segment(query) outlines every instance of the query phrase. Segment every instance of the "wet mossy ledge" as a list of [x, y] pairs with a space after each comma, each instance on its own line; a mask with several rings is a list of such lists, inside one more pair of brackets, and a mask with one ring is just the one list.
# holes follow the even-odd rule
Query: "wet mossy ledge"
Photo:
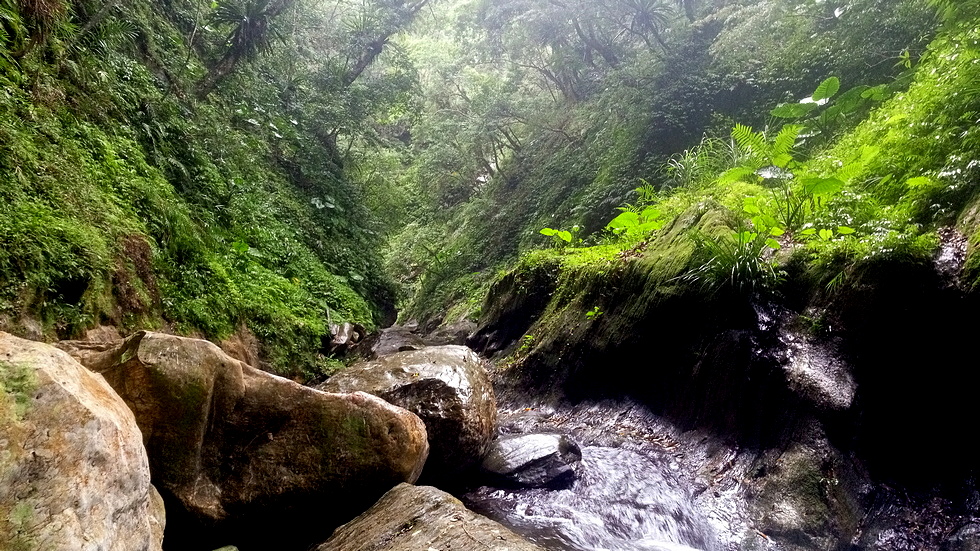
[[[628, 397], [640, 400], [683, 427], [713, 430], [746, 445], [779, 446], [791, 441], [813, 418], [820, 421], [836, 446], [859, 454], [875, 474], [907, 484], [954, 483], [979, 466], [973, 458], [938, 456], [927, 448], [909, 446], [909, 434], [928, 434], [955, 441], [980, 419], [971, 406], [980, 375], [962, 363], [975, 326], [965, 323], [980, 304], [980, 296], [966, 278], [962, 260], [952, 270], [941, 262], [946, 248], [963, 239], [962, 233], [924, 234], [862, 256], [843, 258], [798, 245], [783, 249], [775, 259], [783, 276], [776, 286], [763, 293], [744, 293], [732, 288], [712, 288], [688, 276], [700, 263], [692, 233], [726, 232], [727, 214], [717, 206], [702, 205], [681, 215], [646, 242], [627, 250], [609, 246], [532, 252], [490, 289], [479, 326], [468, 344], [496, 359], [504, 395], [515, 392], [543, 399], [572, 401]], [[854, 380], [856, 391], [843, 405], [830, 405], [795, 388], [789, 369], [796, 338], [834, 351], [834, 361]]]

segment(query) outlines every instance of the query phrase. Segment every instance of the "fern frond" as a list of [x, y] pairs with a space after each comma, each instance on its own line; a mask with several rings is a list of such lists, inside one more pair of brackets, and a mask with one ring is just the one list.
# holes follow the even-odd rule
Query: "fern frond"
[[732, 136], [738, 145], [744, 149], [750, 150], [755, 155], [764, 155], [767, 149], [764, 134], [755, 132], [751, 127], [737, 123], [732, 131]]
[[794, 146], [799, 135], [802, 131], [804, 127], [801, 125], [785, 125], [779, 132], [775, 138], [773, 144], [772, 156], [777, 157], [782, 155], [791, 153]]

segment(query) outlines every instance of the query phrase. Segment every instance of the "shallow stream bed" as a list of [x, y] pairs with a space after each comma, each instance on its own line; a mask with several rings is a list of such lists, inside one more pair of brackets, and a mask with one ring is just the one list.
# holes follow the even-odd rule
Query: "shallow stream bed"
[[705, 551], [824, 549], [902, 551], [937, 549], [953, 551], [975, 549], [980, 528], [976, 516], [980, 499], [974, 490], [961, 504], [934, 493], [913, 493], [868, 481], [858, 466], [845, 474], [836, 464], [814, 478], [815, 491], [826, 503], [808, 504], [804, 479], [780, 475], [781, 464], [794, 462], [800, 448], [818, 459], [829, 452], [817, 444], [791, 444], [792, 450], [746, 450], [704, 431], [682, 431], [635, 402], [604, 401], [557, 407], [510, 403], [501, 408], [501, 431], [507, 434], [560, 433], [569, 435], [582, 446], [583, 461], [577, 467], [577, 480], [568, 488], [555, 490], [480, 487], [462, 496], [466, 505], [508, 526], [545, 547], [556, 551], [631, 550], [670, 551], [697, 549]]

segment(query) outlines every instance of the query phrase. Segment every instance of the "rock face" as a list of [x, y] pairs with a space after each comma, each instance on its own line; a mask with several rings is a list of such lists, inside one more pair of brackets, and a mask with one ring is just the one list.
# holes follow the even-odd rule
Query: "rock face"
[[980, 523], [972, 522], [963, 526], [943, 542], [940, 551], [980, 551]]
[[495, 441], [489, 453], [483, 461], [482, 468], [506, 484], [528, 487], [564, 487], [574, 481], [575, 475], [574, 466], [581, 462], [582, 454], [579, 446], [565, 435], [555, 434], [529, 434], [525, 435], [503, 437]]
[[351, 522], [339, 528], [330, 539], [318, 547], [316, 551], [422, 551], [435, 549], [445, 551], [543, 551], [543, 549], [524, 540], [503, 526], [468, 510], [454, 497], [433, 487], [400, 484], [389, 492], [369, 510]]
[[0, 331], [0, 549], [15, 551], [155, 551], [161, 548], [164, 517], [161, 500], [150, 484], [150, 473], [140, 431], [131, 411], [100, 375], [91, 373], [62, 351], [48, 345], [24, 340]]
[[750, 506], [757, 529], [780, 542], [788, 550], [833, 549], [845, 542], [850, 542], [858, 531], [862, 510], [846, 463], [838, 452], [821, 440], [806, 444], [795, 444], [781, 453], [767, 474], [751, 484], [758, 484]]
[[471, 350], [463, 346], [441, 346], [397, 353], [372, 361], [354, 365], [333, 376], [318, 388], [330, 392], [346, 392], [363, 391], [382, 398], [419, 416], [426, 425], [431, 451], [424, 476], [424, 480], [443, 482], [480, 462], [488, 450], [496, 427], [496, 401], [483, 361]]
[[[207, 341], [141, 331], [114, 348], [100, 350], [74, 348], [77, 355], [93, 370], [99, 371], [132, 409], [143, 434], [155, 483], [166, 498], [179, 505], [180, 515], [172, 518], [167, 541], [182, 549], [210, 549], [231, 543], [243, 550], [298, 547], [324, 539], [330, 529], [354, 517], [396, 484], [417, 479], [429, 449], [423, 424], [415, 415], [368, 394], [327, 394], [255, 369], [235, 360]], [[206, 527], [213, 540], [202, 539], [199, 532]]]

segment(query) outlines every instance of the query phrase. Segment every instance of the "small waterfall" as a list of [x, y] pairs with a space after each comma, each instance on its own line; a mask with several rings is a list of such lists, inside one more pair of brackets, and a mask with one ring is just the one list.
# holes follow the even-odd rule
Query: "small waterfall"
[[709, 525], [693, 502], [689, 491], [682, 486], [671, 471], [669, 458], [645, 455], [621, 448], [585, 447], [576, 482], [571, 488], [562, 490], [531, 489], [514, 491], [484, 487], [466, 496], [469, 504], [476, 509], [504, 522], [551, 549], [573, 551], [607, 550], [612, 551], [685, 551], [693, 549], [713, 551], [717, 548]]

